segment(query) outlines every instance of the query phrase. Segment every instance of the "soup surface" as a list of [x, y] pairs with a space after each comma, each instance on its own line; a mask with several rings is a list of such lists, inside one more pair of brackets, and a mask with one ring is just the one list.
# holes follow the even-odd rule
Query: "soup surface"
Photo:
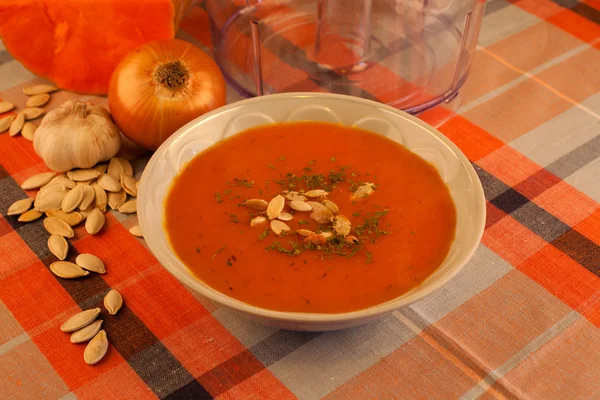
[[[402, 146], [384, 137], [364, 130], [326, 123], [300, 122], [266, 125], [245, 131], [219, 143], [196, 156], [180, 172], [172, 184], [166, 200], [165, 226], [174, 251], [198, 279], [226, 295], [260, 307], [281, 311], [328, 313], [346, 312], [364, 308], [396, 298], [419, 284], [440, 266], [448, 252], [455, 233], [456, 211], [447, 187], [434, 167]], [[305, 209], [308, 203], [312, 211], [296, 211], [290, 207]]]

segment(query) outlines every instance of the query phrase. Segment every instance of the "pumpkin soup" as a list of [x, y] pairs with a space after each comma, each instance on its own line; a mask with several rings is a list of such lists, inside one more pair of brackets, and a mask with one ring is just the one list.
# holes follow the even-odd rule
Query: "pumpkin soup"
[[456, 212], [448, 189], [434, 167], [404, 147], [378, 134], [355, 128], [319, 122], [297, 122], [266, 125], [247, 130], [222, 141], [194, 157], [179, 173], [172, 184], [165, 202], [165, 228], [175, 253], [194, 275], [214, 289], [244, 302], [264, 308], [281, 311], [336, 313], [361, 309], [394, 299], [418, 285], [439, 267], [447, 255], [455, 232]]

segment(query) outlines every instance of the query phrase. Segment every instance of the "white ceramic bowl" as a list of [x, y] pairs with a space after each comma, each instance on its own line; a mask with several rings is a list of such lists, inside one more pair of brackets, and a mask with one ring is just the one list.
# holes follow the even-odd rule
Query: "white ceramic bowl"
[[[184, 285], [212, 300], [268, 325], [294, 330], [319, 331], [340, 329], [361, 324], [382, 316], [422, 298], [443, 286], [461, 269], [473, 254], [483, 235], [485, 216], [485, 202], [482, 186], [471, 164], [453, 143], [436, 130], [412, 116], [388, 106], [376, 102], [348, 96], [314, 93], [285, 93], [254, 98], [234, 103], [211, 112], [192, 121], [179, 130], [157, 150], [149, 162], [141, 179], [138, 201], [138, 217], [147, 245], [162, 265]], [[441, 266], [423, 283], [409, 292], [393, 300], [360, 311], [332, 314], [282, 312], [259, 308], [232, 298], [213, 289], [194, 277], [171, 249], [166, 232], [163, 228], [164, 200], [174, 177], [193, 157], [218, 141], [254, 126], [276, 122], [302, 120], [335, 122], [358, 127], [381, 134], [401, 144], [436, 166], [449, 189], [457, 210], [456, 234], [447, 257]]]

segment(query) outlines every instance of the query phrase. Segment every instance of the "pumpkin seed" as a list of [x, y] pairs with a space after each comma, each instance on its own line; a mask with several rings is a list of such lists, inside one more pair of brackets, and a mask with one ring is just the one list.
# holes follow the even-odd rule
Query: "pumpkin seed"
[[25, 122], [25, 118], [23, 114], [19, 113], [14, 120], [10, 126], [9, 131], [9, 135], [11, 136], [15, 136], [20, 133], [22, 128], [23, 128]]
[[300, 230], [296, 230], [296, 233], [301, 236], [304, 237], [308, 237], [312, 235], [315, 235], [316, 233], [310, 230], [304, 229], [298, 229]]
[[31, 207], [34, 201], [32, 198], [25, 198], [27, 199], [22, 199], [15, 202], [10, 206], [9, 207], [7, 211], [7, 215], [19, 215], [24, 213], [28, 211]]
[[72, 170], [67, 172], [67, 176], [72, 180], [76, 182], [81, 182], [90, 181], [99, 177], [101, 172], [91, 169], [78, 169]]
[[126, 202], [119, 207], [118, 210], [121, 213], [136, 213], [137, 211], [137, 199], [133, 199]]
[[127, 199], [127, 195], [124, 190], [120, 190], [119, 192], [108, 192], [107, 194], [108, 204], [111, 209], [116, 210], [123, 204], [124, 204]]
[[47, 217], [55, 217], [60, 219], [67, 223], [71, 227], [75, 226], [83, 221], [84, 219], [80, 213], [76, 212], [71, 212], [67, 213], [61, 210], [49, 210], [45, 212]]
[[51, 93], [58, 90], [58, 87], [48, 84], [40, 84], [32, 86], [24, 88], [23, 89], [23, 93], [30, 96], [34, 96], [35, 95]]
[[35, 220], [39, 218], [43, 215], [43, 213], [37, 210], [33, 209], [31, 209], [21, 215], [18, 219], [18, 221], [23, 222], [30, 222]]
[[104, 264], [100, 258], [92, 254], [83, 253], [77, 256], [75, 263], [86, 270], [102, 274], [106, 273], [106, 269]]
[[76, 185], [77, 184], [65, 175], [61, 174], [56, 176], [51, 180], [44, 186], [49, 186], [55, 184], [60, 184], [64, 185], [67, 189], [73, 189]]
[[106, 212], [107, 204], [107, 196], [106, 192], [101, 186], [96, 183], [95, 183], [91, 185], [91, 186], [95, 193], [94, 207], [100, 209], [103, 213]]
[[61, 209], [61, 205], [64, 198], [66, 194], [66, 191], [57, 191], [52, 187], [48, 190], [39, 192], [35, 200], [34, 204], [34, 208], [40, 211], [44, 212], [50, 210], [57, 210]]
[[122, 173], [120, 177], [121, 186], [126, 193], [133, 197], [137, 197], [137, 193], [138, 193], [136, 185], [137, 182], [136, 179], [123, 173]]
[[59, 235], [52, 234], [48, 239], [48, 247], [51, 253], [55, 255], [59, 260], [65, 260], [68, 253], [69, 247], [68, 243], [65, 238]]
[[338, 215], [333, 218], [333, 229], [340, 235], [345, 236], [349, 235], [351, 228], [351, 224], [347, 217], [346, 217], [342, 215]]
[[265, 217], [261, 216], [255, 216], [250, 222], [250, 226], [253, 227], [261, 224], [267, 221], [267, 220]]
[[84, 360], [88, 365], [93, 365], [99, 362], [105, 355], [108, 349], [108, 341], [106, 333], [104, 330], [100, 330], [92, 339], [85, 348], [84, 353]]
[[313, 207], [309, 204], [303, 201], [294, 200], [289, 203], [290, 208], [294, 210], [303, 212], [306, 211], [311, 211]]
[[277, 219], [283, 221], [289, 221], [293, 219], [293, 215], [287, 212], [281, 212]]
[[39, 174], [35, 175], [27, 179], [21, 184], [21, 188], [25, 190], [30, 190], [37, 189], [46, 184], [53, 178], [57, 175], [53, 172], [46, 172]]
[[276, 195], [269, 203], [267, 209], [267, 214], [268, 218], [272, 220], [277, 218], [279, 216], [283, 209], [285, 204], [285, 198], [280, 195]]
[[67, 333], [73, 332], [83, 328], [90, 324], [97, 318], [101, 311], [101, 310], [98, 306], [97, 308], [86, 310], [74, 315], [65, 321], [60, 327], [60, 331]]
[[123, 299], [120, 293], [113, 289], [108, 292], [104, 298], [104, 305], [110, 315], [116, 315], [118, 311], [119, 311], [123, 304]]
[[56, 261], [50, 265], [51, 271], [57, 276], [66, 279], [72, 279], [89, 275], [89, 272], [83, 269], [77, 265], [73, 263], [65, 261]]
[[104, 225], [105, 221], [105, 216], [98, 208], [94, 208], [88, 216], [85, 224], [85, 228], [88, 234], [92, 235], [97, 234], [101, 230]]
[[283, 222], [278, 220], [273, 220], [270, 222], [270, 226], [272, 230], [276, 235], [280, 235], [284, 232], [288, 232], [291, 230], [289, 226]]
[[71, 343], [82, 343], [87, 341], [91, 339], [98, 333], [102, 326], [103, 320], [97, 320], [86, 326], [76, 331], [71, 334], [70, 339]]
[[140, 226], [138, 225], [133, 225], [129, 230], [129, 232], [133, 235], [137, 237], [143, 237], [143, 234]]
[[15, 116], [13, 115], [9, 115], [11, 116], [4, 117], [1, 119], [0, 120], [0, 133], [2, 133], [9, 129], [15, 119]]
[[133, 177], [133, 169], [131, 163], [127, 160], [123, 158], [119, 157], [115, 157], [115, 158], [121, 165], [122, 169], [122, 173], [128, 176]]
[[69, 213], [73, 211], [81, 204], [83, 197], [83, 186], [76, 186], [66, 194], [63, 200], [62, 205], [62, 209], [65, 213]]
[[99, 164], [91, 168], [101, 173], [102, 174], [106, 172], [107, 170], [108, 165], [106, 164]]
[[24, 115], [25, 120], [32, 120], [37, 118], [44, 114], [44, 110], [42, 108], [36, 107], [29, 107], [24, 109], [20, 112]]
[[74, 232], [70, 225], [61, 219], [54, 217], [47, 217], [43, 222], [45, 229], [51, 234], [56, 234], [67, 238], [71, 238], [74, 236]]
[[37, 129], [36, 125], [32, 123], [28, 122], [26, 122], [21, 130], [21, 133], [24, 138], [30, 141], [33, 141], [35, 133]]
[[50, 95], [46, 93], [35, 95], [34, 95], [27, 100], [26, 105], [28, 107], [41, 107], [45, 105], [50, 99]]
[[249, 199], [244, 202], [244, 206], [245, 205], [249, 207], [258, 211], [263, 211], [267, 210], [268, 204], [265, 200], [259, 199]]
[[364, 198], [369, 196], [373, 193], [375, 186], [373, 183], [365, 183], [360, 186], [357, 189], [353, 194], [353, 197], [358, 198]]
[[94, 201], [95, 197], [95, 191], [91, 186], [87, 185], [82, 185], [81, 189], [83, 193], [82, 199], [79, 205], [79, 210], [84, 210], [91, 206]]
[[309, 201], [308, 204], [312, 206], [313, 211], [310, 215], [310, 219], [311, 218], [322, 224], [330, 223], [333, 217], [333, 213], [326, 206], [322, 204], [317, 202]]
[[8, 101], [0, 101], [0, 114], [2, 114], [12, 110], [14, 108], [14, 104]]
[[351, 244], [358, 243], [359, 241], [359, 239], [353, 235], [349, 235], [345, 237], [346, 244], [347, 243]]
[[290, 201], [301, 201], [303, 202], [307, 200], [307, 197], [303, 195], [299, 194], [299, 192], [295, 191], [290, 191], [285, 194], [285, 198]]
[[338, 214], [339, 212], [339, 207], [333, 202], [329, 200], [324, 200], [323, 203], [333, 214]]
[[44, 193], [46, 194], [54, 192], [63, 192], [66, 194], [68, 191], [65, 185], [59, 183], [51, 184], [51, 182], [49, 182], [49, 183], [41, 187], [38, 193], [38, 198], [40, 194]]
[[327, 242], [327, 238], [322, 234], [314, 234], [306, 237], [302, 240], [306, 243], [310, 243], [316, 245], [325, 245]]
[[116, 157], [110, 160], [108, 166], [106, 173], [116, 179], [120, 179], [120, 177], [123, 172], [123, 166]]
[[310, 198], [317, 198], [327, 196], [329, 193], [326, 191], [321, 189], [317, 189], [315, 190], [311, 190], [306, 192], [305, 195]]
[[79, 213], [82, 216], [83, 220], [86, 220], [91, 212], [92, 212], [93, 208], [91, 205], [89, 208], [84, 210], [80, 210]]
[[95, 180], [89, 180], [87, 181], [81, 181], [76, 183], [76, 185], [86, 186], [90, 186]]
[[110, 175], [108, 174], [102, 174], [99, 179], [97, 183], [101, 186], [107, 191], [110, 192], [118, 192], [122, 189], [119, 181]]

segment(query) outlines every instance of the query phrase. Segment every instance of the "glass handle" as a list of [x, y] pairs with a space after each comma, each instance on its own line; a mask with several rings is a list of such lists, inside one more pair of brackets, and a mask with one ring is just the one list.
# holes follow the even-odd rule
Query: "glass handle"
[[263, 86], [262, 65], [260, 43], [259, 33], [258, 26], [258, 22], [255, 18], [250, 21], [250, 26], [251, 36], [253, 51], [254, 77], [256, 89], [256, 96], [263, 96]]
[[471, 22], [472, 12], [466, 13], [464, 28], [460, 43], [459, 51], [453, 77], [452, 86], [451, 84], [450, 92], [455, 90], [458, 88], [461, 75], [463, 68], [463, 64], [465, 56], [468, 52], [466, 48], [468, 39], [470, 35]]

